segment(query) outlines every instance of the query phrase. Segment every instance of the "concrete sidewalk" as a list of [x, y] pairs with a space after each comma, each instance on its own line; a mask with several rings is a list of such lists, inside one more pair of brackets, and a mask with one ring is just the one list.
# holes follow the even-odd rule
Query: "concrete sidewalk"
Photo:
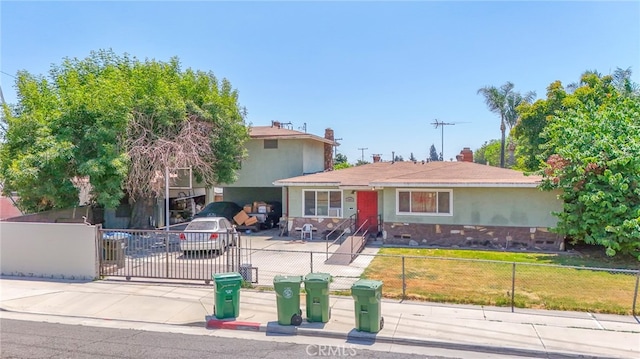
[[[277, 325], [276, 293], [242, 289], [240, 296], [240, 316], [234, 320], [217, 321], [213, 316], [214, 286], [209, 285], [162, 282], [123, 281], [113, 280], [86, 282], [66, 282], [7, 277], [0, 279], [0, 316], [10, 312], [149, 323], [196, 326], [248, 330], [264, 332], [268, 335], [299, 335], [343, 339], [347, 341], [371, 341], [517, 356], [548, 358], [608, 357], [613, 358], [640, 358], [640, 325], [634, 317], [587, 313], [516, 309], [514, 314], [509, 308], [451, 305], [416, 302], [383, 300], [381, 305], [385, 326], [378, 334], [362, 333], [355, 330], [354, 303], [352, 297], [330, 297], [331, 317], [328, 323], [304, 323], [298, 327]], [[303, 296], [301, 303], [304, 318], [305, 305]]]

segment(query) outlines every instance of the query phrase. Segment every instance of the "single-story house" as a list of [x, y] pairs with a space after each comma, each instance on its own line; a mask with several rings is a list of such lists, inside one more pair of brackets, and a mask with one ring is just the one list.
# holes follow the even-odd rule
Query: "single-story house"
[[557, 219], [551, 212], [562, 210], [562, 203], [557, 192], [546, 192], [539, 189], [540, 176], [528, 176], [518, 171], [474, 163], [460, 155], [457, 162], [379, 162], [338, 170], [277, 180], [274, 185], [283, 187], [285, 200], [284, 215], [288, 217], [289, 229], [302, 227], [304, 223], [310, 223], [321, 233], [328, 234], [338, 229], [382, 238], [384, 243], [393, 244], [462, 247], [480, 247], [501, 249], [562, 250], [564, 239], [548, 230], [556, 225]]
[[21, 216], [22, 212], [18, 209], [13, 198], [4, 196], [0, 196], [0, 221], [3, 220], [14, 217]]

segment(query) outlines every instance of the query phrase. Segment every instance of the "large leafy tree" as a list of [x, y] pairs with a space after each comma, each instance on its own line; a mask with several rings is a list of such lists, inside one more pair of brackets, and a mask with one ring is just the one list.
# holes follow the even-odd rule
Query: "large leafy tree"
[[342, 169], [351, 167], [351, 166], [348, 162], [347, 156], [343, 154], [339, 153], [335, 156], [334, 166], [334, 170]]
[[560, 81], [556, 81], [547, 86], [547, 99], [541, 99], [532, 104], [525, 102], [518, 106], [519, 120], [513, 130], [513, 134], [518, 144], [517, 149], [518, 157], [522, 157], [522, 162], [517, 164], [517, 168], [528, 171], [535, 171], [544, 166], [545, 157], [539, 157], [543, 152], [541, 146], [548, 141], [540, 135], [548, 125], [553, 122], [556, 114], [577, 108], [587, 103], [602, 104], [608, 99], [615, 94], [625, 97], [638, 97], [637, 85], [630, 81], [630, 69], [624, 70], [618, 68], [612, 76], [604, 76], [595, 71], [587, 71], [582, 74], [578, 82], [567, 85], [565, 89]]
[[500, 124], [501, 136], [500, 167], [505, 168], [505, 135], [507, 127], [510, 129], [515, 125], [518, 119], [517, 107], [524, 102], [531, 102], [535, 97], [535, 92], [529, 92], [523, 95], [518, 92], [514, 91], [514, 83], [508, 82], [499, 87], [491, 86], [485, 86], [476, 92], [483, 95], [486, 105], [490, 111], [500, 116]]
[[640, 156], [640, 98], [622, 95], [615, 90], [611, 91], [612, 78], [608, 76], [601, 78], [594, 74], [589, 74], [587, 80], [590, 84], [584, 91], [582, 101], [571, 104], [570, 108], [556, 113], [543, 130], [541, 134], [544, 139], [541, 157], [545, 158], [543, 189], [562, 189], [563, 211], [556, 214], [559, 220], [556, 230], [572, 239], [604, 246], [608, 255], [614, 255], [619, 252], [635, 255], [640, 261]]
[[520, 119], [512, 131], [517, 143], [517, 155], [520, 160], [516, 166], [519, 170], [534, 171], [540, 168], [541, 164], [539, 157], [541, 153], [540, 145], [546, 141], [540, 135], [549, 121], [553, 120], [553, 116], [556, 112], [565, 108], [563, 104], [564, 100], [568, 95], [560, 82], [556, 81], [551, 84], [547, 87], [547, 96], [546, 100], [539, 100], [532, 104], [526, 103], [517, 108], [520, 114]]
[[481, 164], [486, 164], [497, 167], [499, 163], [500, 157], [500, 146], [501, 144], [499, 140], [494, 139], [484, 143], [482, 146], [474, 151], [474, 162]]
[[191, 167], [197, 179], [207, 186], [233, 181], [244, 152], [244, 142], [249, 137], [244, 121], [244, 110], [239, 106], [237, 92], [226, 79], [220, 81], [210, 72], [182, 70], [177, 57], [165, 62], [150, 60], [141, 61], [127, 55], [119, 56], [110, 51], [98, 51], [83, 59], [64, 59], [61, 64], [52, 66], [48, 76], [36, 76], [24, 71], [17, 74], [18, 104], [4, 108], [6, 134], [0, 152], [0, 174], [5, 182], [4, 190], [20, 192], [19, 206], [29, 211], [39, 211], [76, 205], [78, 200], [78, 188], [73, 184], [81, 179], [89, 179], [93, 203], [109, 208], [115, 208], [126, 194], [134, 204], [132, 227], [144, 227], [154, 198], [163, 194], [165, 168]]

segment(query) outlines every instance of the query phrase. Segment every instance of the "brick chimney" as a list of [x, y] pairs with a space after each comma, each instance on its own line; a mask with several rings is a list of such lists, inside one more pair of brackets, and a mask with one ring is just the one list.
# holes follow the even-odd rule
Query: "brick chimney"
[[[327, 171], [333, 170], [333, 144], [324, 143], [324, 170]], [[330, 128], [326, 128], [324, 138], [334, 143], [334, 131]]]
[[373, 154], [373, 163], [377, 163], [381, 161], [381, 155], [379, 154]]
[[456, 156], [457, 161], [472, 162], [473, 162], [473, 151], [468, 147], [464, 147], [460, 154]]

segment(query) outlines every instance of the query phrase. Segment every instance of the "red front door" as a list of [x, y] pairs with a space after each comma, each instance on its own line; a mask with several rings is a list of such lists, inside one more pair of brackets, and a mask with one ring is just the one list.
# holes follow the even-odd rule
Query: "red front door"
[[357, 226], [356, 230], [366, 222], [366, 225], [362, 228], [370, 233], [377, 234], [378, 218], [378, 195], [376, 191], [357, 191]]

